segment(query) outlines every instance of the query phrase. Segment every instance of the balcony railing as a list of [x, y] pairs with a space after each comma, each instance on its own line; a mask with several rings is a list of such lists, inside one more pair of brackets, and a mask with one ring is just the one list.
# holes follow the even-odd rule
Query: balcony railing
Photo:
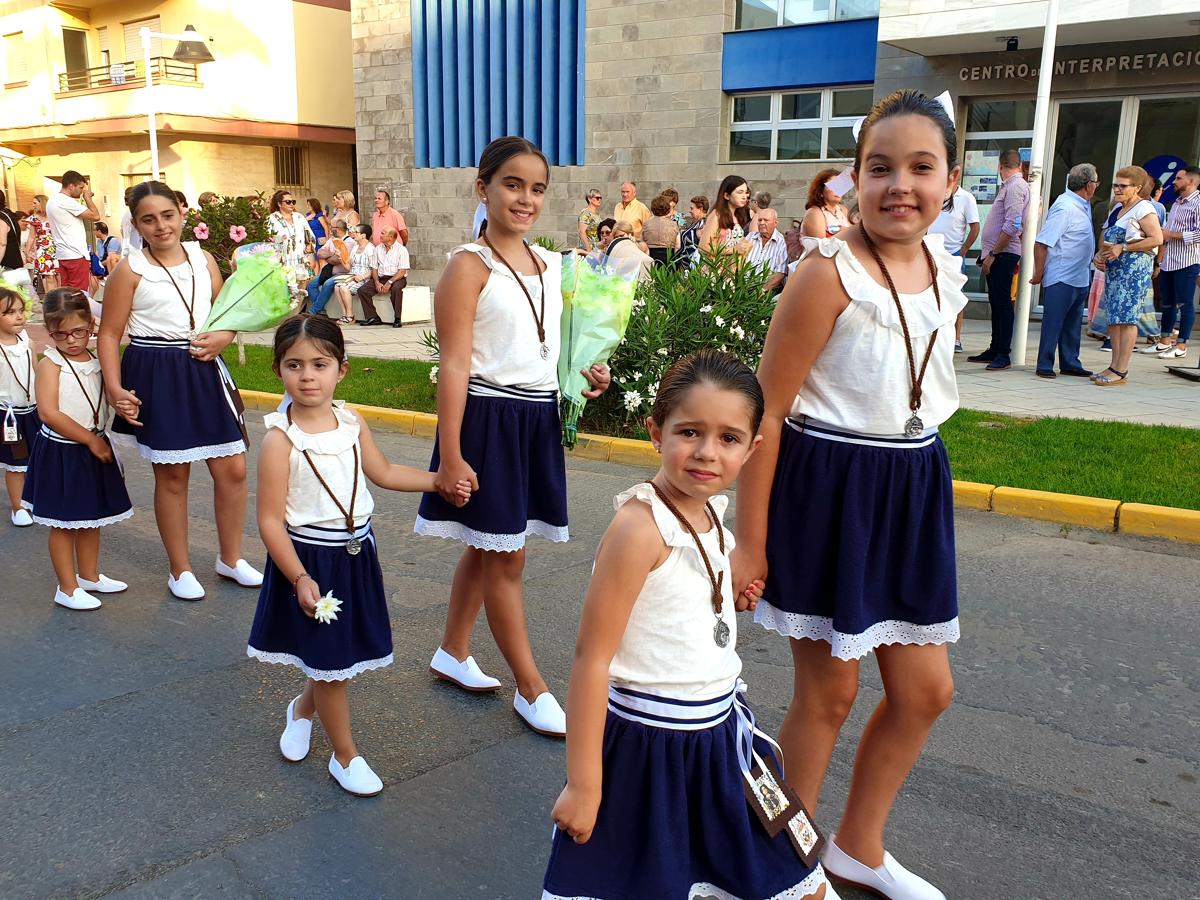
[[[63, 94], [108, 88], [141, 87], [145, 85], [145, 68], [143, 59], [135, 61], [60, 73], [58, 77], [58, 93]], [[196, 64], [180, 62], [170, 57], [153, 57], [151, 61], [151, 72], [155, 82], [198, 83], [198, 72]]]

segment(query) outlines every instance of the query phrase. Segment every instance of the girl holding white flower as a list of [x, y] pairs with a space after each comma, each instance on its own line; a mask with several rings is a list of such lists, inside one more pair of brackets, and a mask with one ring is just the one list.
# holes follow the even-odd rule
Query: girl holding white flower
[[[354, 675], [392, 663], [392, 639], [387, 604], [371, 523], [374, 504], [366, 481], [398, 491], [432, 491], [434, 474], [387, 462], [363, 418], [332, 397], [348, 368], [342, 331], [326, 317], [292, 316], [275, 333], [273, 367], [293, 401], [286, 410], [265, 416], [266, 432], [259, 457], [258, 518], [261, 537], [270, 554], [247, 649], [248, 655], [267, 662], [293, 665], [309, 676], [303, 691], [289, 703], [279, 749], [287, 760], [297, 763], [309, 754], [313, 714], [319, 715], [334, 748], [328, 771], [346, 791], [363, 797], [378, 794], [384, 785], [358, 752], [351, 732], [347, 687]], [[452, 490], [459, 505], [468, 502], [471, 485], [464, 480]]]

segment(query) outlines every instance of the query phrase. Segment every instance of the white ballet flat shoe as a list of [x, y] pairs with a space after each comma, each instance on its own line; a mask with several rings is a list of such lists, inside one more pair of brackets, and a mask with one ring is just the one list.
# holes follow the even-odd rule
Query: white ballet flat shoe
[[10, 520], [13, 525], [20, 528], [28, 527], [34, 524], [32, 516], [26, 509], [23, 508], [10, 512]]
[[238, 559], [234, 566], [229, 566], [218, 557], [215, 564], [215, 570], [218, 576], [231, 580], [244, 587], [260, 587], [263, 581], [263, 575], [243, 559]]
[[368, 797], [376, 795], [381, 792], [384, 786], [382, 782], [361, 756], [354, 757], [348, 765], [343, 768], [336, 759], [336, 755], [332, 755], [329, 764], [329, 771], [331, 775], [346, 792], [362, 797]]
[[860, 863], [840, 849], [835, 842], [835, 835], [831, 835], [822, 854], [821, 861], [827, 874], [832, 878], [872, 892], [889, 900], [946, 900], [945, 895], [933, 885], [901, 866], [890, 854], [885, 851], [882, 865], [872, 868]]
[[469, 692], [494, 692], [502, 686], [500, 681], [484, 674], [472, 656], [461, 662], [439, 646], [430, 664], [430, 671], [438, 678], [452, 683]]
[[286, 713], [286, 726], [279, 740], [279, 747], [284, 758], [291, 762], [299, 762], [306, 758], [310, 750], [312, 729], [313, 723], [311, 719], [296, 718], [293, 713], [297, 702], [300, 698], [296, 697], [289, 703]]
[[168, 583], [169, 590], [177, 599], [186, 600], [199, 600], [204, 598], [205, 592], [202, 586], [191, 571], [183, 571], [177, 580], [174, 576], [169, 576]]
[[112, 593], [119, 593], [127, 590], [128, 584], [121, 581], [109, 578], [102, 573], [100, 573], [96, 581], [90, 581], [77, 575], [77, 582], [80, 587], [88, 591], [94, 591], [107, 594]]
[[514, 710], [530, 729], [541, 734], [552, 737], [566, 737], [566, 715], [552, 694], [545, 692], [539, 695], [532, 704], [525, 700], [518, 691], [514, 698]]
[[57, 587], [54, 599], [55, 603], [68, 609], [79, 611], [91, 611], [99, 608], [103, 605], [100, 600], [90, 594], [81, 587], [77, 587], [70, 596]]

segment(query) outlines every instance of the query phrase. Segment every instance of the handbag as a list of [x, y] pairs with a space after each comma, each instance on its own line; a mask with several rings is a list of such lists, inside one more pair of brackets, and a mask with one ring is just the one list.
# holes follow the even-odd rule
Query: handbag
[[107, 276], [108, 272], [103, 263], [103, 259], [108, 256], [108, 248], [113, 238], [111, 234], [103, 243], [101, 248], [103, 253], [103, 258], [98, 255], [94, 252], [90, 253], [90, 264], [91, 274], [99, 278], [103, 278]]

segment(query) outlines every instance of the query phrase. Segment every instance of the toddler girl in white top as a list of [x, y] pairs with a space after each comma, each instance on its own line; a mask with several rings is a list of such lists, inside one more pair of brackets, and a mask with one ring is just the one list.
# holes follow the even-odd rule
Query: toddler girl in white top
[[40, 429], [35, 400], [35, 373], [34, 356], [26, 330], [25, 298], [12, 288], [0, 287], [0, 356], [3, 362], [0, 369], [0, 471], [4, 472], [7, 491], [11, 506], [10, 519], [15, 527], [29, 527], [34, 521], [20, 504], [30, 451]]
[[[676, 363], [663, 378], [647, 425], [663, 464], [653, 478], [616, 496], [617, 515], [601, 542], [584, 605], [568, 699], [567, 782], [551, 814], [557, 826], [544, 886], [543, 899], [648, 897], [681, 900], [702, 896], [749, 898], [834, 898], [818, 862], [806, 863], [792, 841], [814, 856], [817, 838], [813, 824], [799, 810], [777, 811], [779, 829], [772, 835], [746, 799], [747, 782], [766, 788], [764, 758], [779, 764], [742, 698], [741, 662], [736, 651], [735, 593], [727, 555], [734, 541], [721, 522], [728, 499], [718, 493], [731, 485], [759, 442], [756, 432], [763, 410], [762, 393], [752, 371], [732, 355], [703, 350]], [[762, 586], [755, 582], [739, 593], [741, 606], [758, 597]]]

